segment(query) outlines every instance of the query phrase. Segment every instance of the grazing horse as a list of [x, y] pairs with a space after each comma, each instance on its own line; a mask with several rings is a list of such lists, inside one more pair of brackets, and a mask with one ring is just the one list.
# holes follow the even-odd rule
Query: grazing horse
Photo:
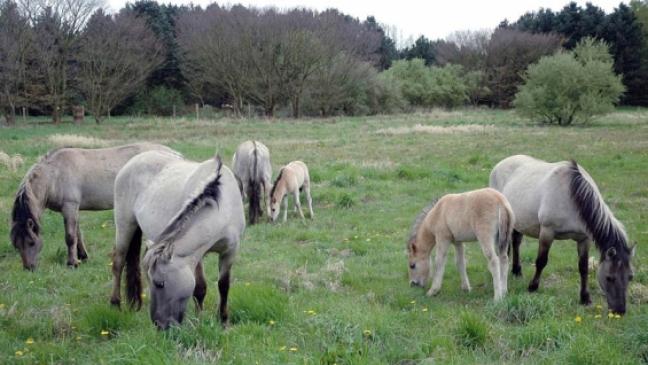
[[470, 285], [466, 270], [463, 243], [478, 240], [483, 252], [488, 261], [488, 267], [492, 275], [495, 301], [503, 298], [507, 293], [508, 249], [515, 220], [512, 209], [504, 195], [490, 188], [486, 188], [458, 194], [448, 194], [424, 209], [415, 220], [407, 245], [408, 252], [410, 285], [425, 287], [429, 272], [431, 250], [436, 246], [436, 255], [432, 285], [426, 295], [431, 296], [440, 292], [446, 260], [447, 251], [451, 243], [455, 245], [457, 267], [461, 277], [461, 288], [470, 292]]
[[249, 199], [249, 207], [248, 214], [250, 224], [257, 224], [259, 216], [262, 216], [261, 199], [261, 193], [265, 201], [268, 218], [270, 215], [270, 193], [271, 187], [272, 169], [269, 150], [263, 143], [256, 141], [246, 141], [239, 145], [233, 157], [232, 166], [233, 171], [238, 181], [241, 194]]
[[170, 150], [166, 146], [149, 143], [138, 143], [124, 146], [97, 149], [65, 148], [56, 149], [49, 152], [30, 168], [20, 185], [13, 205], [10, 237], [14, 246], [20, 253], [24, 268], [30, 270], [34, 270], [43, 244], [40, 234], [40, 218], [45, 208], [62, 213], [64, 218], [65, 238], [68, 249], [67, 265], [77, 267], [80, 259], [85, 260], [88, 256], [79, 226], [79, 210], [107, 210], [113, 208], [114, 181], [118, 171], [134, 156], [147, 150]]
[[305, 219], [301, 206], [299, 196], [300, 191], [304, 191], [306, 196], [311, 220], [314, 216], [312, 205], [312, 199], [310, 189], [310, 180], [308, 168], [303, 161], [294, 161], [281, 168], [278, 176], [271, 190], [271, 218], [273, 222], [278, 218], [280, 211], [280, 205], [283, 199], [284, 205], [284, 210], [283, 221], [287, 221], [288, 199], [287, 194], [293, 193], [294, 199], [294, 206], [299, 213], [302, 220]]
[[224, 326], [228, 321], [227, 302], [230, 280], [230, 271], [246, 224], [241, 196], [234, 174], [216, 157], [201, 163], [186, 160], [177, 154], [160, 151], [151, 151], [135, 157], [119, 172], [115, 182], [115, 206], [116, 242], [113, 254], [113, 288], [111, 304], [119, 306], [121, 301], [120, 288], [122, 269], [126, 267], [126, 292], [130, 306], [139, 309], [142, 303], [141, 297], [142, 289], [140, 269], [140, 254], [142, 234], [149, 239], [147, 251], [143, 261], [149, 283], [151, 320], [160, 330], [182, 322], [188, 300], [193, 294], [198, 310], [202, 309], [207, 288], [202, 261], [207, 252], [219, 253], [219, 272], [218, 287], [220, 295], [220, 318]]
[[623, 225], [618, 221], [605, 203], [596, 184], [587, 172], [574, 161], [566, 161], [550, 163], [524, 155], [516, 155], [504, 159], [495, 166], [490, 175], [490, 186], [503, 193], [509, 200], [516, 215], [516, 222], [512, 245], [513, 251], [513, 275], [521, 275], [519, 248], [524, 234], [539, 239], [539, 246], [535, 274], [529, 285], [528, 290], [534, 293], [538, 288], [541, 274], [547, 263], [549, 251], [554, 239], [562, 240], [571, 239], [577, 242], [579, 261], [578, 265], [581, 279], [580, 292], [580, 303], [588, 306], [591, 302], [587, 284], [588, 276], [588, 248], [593, 239], [601, 254], [598, 272], [598, 282], [606, 296], [609, 309], [618, 313], [626, 313], [626, 295], [628, 284], [633, 275], [630, 259], [634, 254], [634, 247], [628, 247], [628, 239]]

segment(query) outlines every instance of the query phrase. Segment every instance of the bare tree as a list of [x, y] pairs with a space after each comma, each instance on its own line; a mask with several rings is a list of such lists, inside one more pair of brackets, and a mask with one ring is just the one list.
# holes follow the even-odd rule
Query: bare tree
[[26, 79], [27, 55], [30, 46], [31, 38], [31, 30], [27, 21], [20, 13], [18, 6], [15, 2], [11, 1], [0, 2], [0, 109], [3, 113], [7, 124], [11, 125], [15, 123], [16, 106], [24, 100], [25, 83]]
[[163, 46], [146, 24], [144, 20], [126, 12], [113, 16], [105, 14], [102, 10], [98, 10], [90, 19], [80, 41], [80, 51], [78, 55], [78, 87], [86, 101], [87, 108], [93, 115], [97, 123], [101, 122], [102, 117], [110, 112], [117, 104], [136, 92], [141, 88], [152, 71], [163, 62], [164, 58]]
[[78, 48], [79, 35], [92, 13], [103, 4], [101, 0], [21, 0], [23, 9], [32, 19], [35, 35], [34, 62], [38, 85], [33, 85], [31, 91], [34, 96], [38, 96], [42, 104], [51, 109], [53, 123], [60, 123], [62, 114], [66, 108], [66, 104], [70, 95], [70, 83], [73, 78], [71, 74], [74, 55]]

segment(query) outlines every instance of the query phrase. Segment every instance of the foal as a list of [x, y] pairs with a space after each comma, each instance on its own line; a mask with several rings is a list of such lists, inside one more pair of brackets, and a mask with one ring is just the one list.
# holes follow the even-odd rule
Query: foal
[[508, 256], [507, 252], [515, 221], [512, 209], [505, 196], [493, 189], [486, 188], [459, 194], [448, 194], [424, 209], [417, 218], [413, 226], [407, 246], [409, 259], [409, 273], [411, 285], [425, 286], [429, 273], [429, 260], [433, 247], [437, 247], [432, 286], [426, 294], [430, 296], [435, 295], [440, 291], [448, 247], [454, 242], [456, 253], [456, 264], [461, 276], [461, 288], [470, 292], [470, 285], [466, 271], [463, 242], [478, 240], [488, 261], [488, 267], [493, 277], [494, 299], [498, 300], [504, 297], [507, 291]]
[[308, 204], [311, 220], [314, 216], [312, 205], [312, 199], [310, 191], [310, 180], [308, 168], [302, 161], [293, 161], [281, 169], [277, 178], [271, 191], [271, 216], [273, 223], [278, 218], [280, 211], [280, 205], [283, 199], [284, 205], [284, 209], [283, 222], [287, 220], [288, 201], [287, 194], [292, 193], [294, 197], [294, 204], [299, 213], [302, 220], [305, 219], [301, 206], [299, 196], [299, 191], [304, 190]]

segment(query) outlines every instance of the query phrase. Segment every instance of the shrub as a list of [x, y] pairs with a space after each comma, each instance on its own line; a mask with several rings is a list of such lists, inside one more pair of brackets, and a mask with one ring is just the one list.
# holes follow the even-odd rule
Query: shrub
[[565, 52], [543, 58], [537, 63], [528, 67], [525, 77], [525, 84], [521, 87], [515, 98], [514, 103], [517, 111], [520, 115], [541, 121], [545, 123], [556, 123], [560, 125], [569, 125], [575, 122], [588, 122], [593, 116], [609, 112], [618, 101], [624, 89], [620, 76], [614, 75], [612, 59], [605, 44], [588, 38], [580, 42], [572, 52]]
[[460, 316], [459, 323], [456, 329], [456, 337], [459, 344], [470, 349], [480, 348], [484, 347], [488, 338], [488, 334], [489, 330], [487, 324], [479, 317], [469, 312], [463, 312]]
[[415, 106], [432, 107], [436, 106], [450, 108], [461, 105], [468, 100], [468, 85], [462, 66], [449, 64], [442, 67], [427, 67], [422, 59], [399, 60], [388, 70], [383, 73], [382, 77], [399, 86], [401, 92], [406, 101]]
[[511, 294], [502, 300], [491, 304], [488, 309], [497, 320], [504, 320], [510, 323], [519, 324], [525, 324], [532, 320], [549, 317], [553, 317], [555, 312], [556, 304], [554, 299], [550, 297], [544, 297], [540, 295], [517, 294]]
[[167, 88], [163, 86], [159, 86], [155, 88], [138, 95], [132, 108], [132, 112], [137, 113], [142, 113], [150, 115], [165, 116], [173, 115], [174, 105], [177, 112], [181, 111], [184, 105], [182, 94], [179, 90], [175, 89]]

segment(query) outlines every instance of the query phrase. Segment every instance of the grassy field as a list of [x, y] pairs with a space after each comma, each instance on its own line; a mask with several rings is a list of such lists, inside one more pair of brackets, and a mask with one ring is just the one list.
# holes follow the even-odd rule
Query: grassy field
[[[39, 124], [0, 129], [0, 151], [21, 155], [26, 162], [15, 173], [0, 165], [0, 260], [0, 363], [123, 364], [332, 364], [535, 363], [612, 364], [648, 362], [648, 257], [643, 246], [648, 240], [648, 110], [621, 110], [582, 128], [543, 127], [522, 121], [510, 112], [465, 110], [456, 112], [434, 111], [422, 114], [315, 120], [227, 120], [113, 119], [100, 127], [90, 123], [80, 127]], [[316, 219], [302, 224], [292, 211], [286, 224], [248, 226], [234, 270], [230, 306], [232, 326], [223, 331], [217, 320], [217, 256], [207, 256], [205, 269], [209, 280], [206, 310], [197, 316], [191, 303], [183, 326], [163, 334], [155, 330], [145, 309], [139, 312], [119, 311], [110, 307], [110, 254], [115, 236], [111, 212], [83, 212], [81, 223], [91, 258], [75, 270], [66, 267], [62, 217], [49, 211], [43, 216], [44, 247], [37, 272], [25, 272], [8, 238], [11, 207], [15, 191], [26, 170], [48, 149], [64, 144], [99, 146], [146, 140], [163, 142], [194, 160], [205, 160], [218, 151], [228, 163], [237, 144], [253, 137], [270, 147], [274, 169], [296, 158], [307, 162], [311, 171]], [[554, 243], [538, 294], [527, 294], [526, 286], [533, 273], [537, 240], [525, 238], [522, 248], [524, 278], [510, 278], [508, 298], [498, 304], [492, 301], [492, 284], [483, 255], [476, 244], [467, 244], [468, 272], [474, 290], [462, 293], [451, 250], [441, 294], [429, 299], [423, 289], [408, 286], [405, 238], [415, 216], [433, 197], [487, 186], [490, 169], [501, 159], [520, 152], [551, 161], [575, 158], [596, 180], [609, 206], [626, 226], [631, 239], [639, 243], [635, 280], [630, 288], [628, 314], [622, 319], [609, 319], [593, 273], [590, 282], [594, 304], [587, 308], [579, 305], [576, 243], [568, 241]]]

